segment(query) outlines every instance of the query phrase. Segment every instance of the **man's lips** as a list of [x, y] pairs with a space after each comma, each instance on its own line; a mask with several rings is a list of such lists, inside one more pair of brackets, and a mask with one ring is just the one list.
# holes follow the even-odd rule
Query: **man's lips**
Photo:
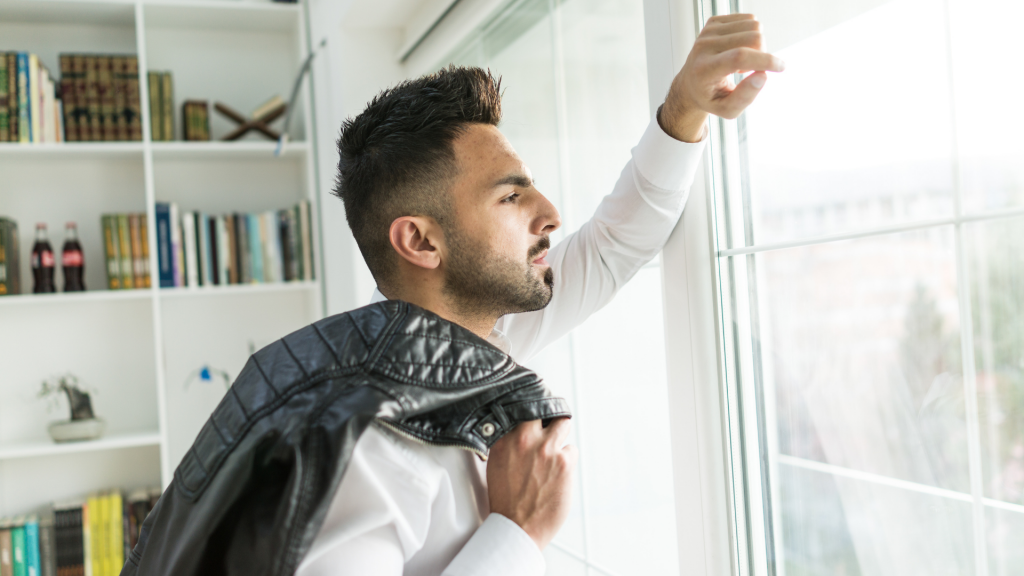
[[545, 266], [549, 265], [545, 258], [548, 252], [547, 250], [543, 250], [538, 256], [532, 263], [536, 265], [540, 265]]

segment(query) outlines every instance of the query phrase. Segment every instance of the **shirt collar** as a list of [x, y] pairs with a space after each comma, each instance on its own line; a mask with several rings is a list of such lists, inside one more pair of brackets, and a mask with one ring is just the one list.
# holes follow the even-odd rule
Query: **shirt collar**
[[[510, 354], [511, 346], [511, 342], [505, 334], [494, 327], [486, 340], [491, 344], [506, 354]], [[373, 304], [387, 300], [387, 298], [375, 287], [370, 303]]]

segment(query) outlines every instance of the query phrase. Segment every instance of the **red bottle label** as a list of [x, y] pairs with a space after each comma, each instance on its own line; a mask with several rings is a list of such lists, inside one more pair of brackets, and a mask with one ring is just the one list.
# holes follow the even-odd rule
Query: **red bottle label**
[[83, 262], [83, 257], [81, 251], [77, 250], [71, 250], [62, 252], [62, 262], [63, 266], [81, 266]]
[[52, 251], [44, 251], [41, 253], [42, 261], [42, 267], [55, 267], [55, 260], [54, 255]]

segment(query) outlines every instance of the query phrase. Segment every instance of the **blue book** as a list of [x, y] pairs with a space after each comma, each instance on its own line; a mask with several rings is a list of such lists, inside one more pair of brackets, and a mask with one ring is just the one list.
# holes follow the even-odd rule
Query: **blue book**
[[31, 85], [29, 71], [28, 54], [24, 52], [17, 53], [18, 83], [19, 136], [18, 141], [24, 143], [28, 143], [32, 142], [30, 107], [29, 97]]
[[174, 287], [175, 283], [172, 262], [173, 255], [171, 249], [171, 222], [170, 205], [166, 203], [156, 203], [155, 208], [158, 250], [159, 282], [159, 287]]
[[249, 243], [252, 265], [252, 276], [253, 282], [262, 283], [265, 281], [264, 272], [263, 251], [260, 227], [260, 216], [253, 214], [246, 214]]
[[25, 533], [26, 560], [27, 576], [41, 576], [41, 568], [39, 538], [39, 526], [37, 517], [32, 516], [27, 519], [24, 527]]

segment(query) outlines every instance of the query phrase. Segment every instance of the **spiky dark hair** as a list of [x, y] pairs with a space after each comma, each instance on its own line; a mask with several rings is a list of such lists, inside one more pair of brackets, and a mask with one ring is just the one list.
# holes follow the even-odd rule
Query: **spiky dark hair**
[[412, 215], [433, 217], [445, 229], [451, 225], [451, 199], [448, 189], [457, 172], [453, 142], [472, 123], [497, 125], [501, 118], [500, 78], [493, 78], [489, 71], [474, 67], [449, 66], [435, 73], [401, 83], [378, 94], [359, 115], [344, 121], [337, 144], [340, 158], [334, 192], [344, 203], [346, 218], [361, 252], [378, 285], [383, 288], [393, 282], [398, 258], [390, 243], [389, 228], [396, 218]]

